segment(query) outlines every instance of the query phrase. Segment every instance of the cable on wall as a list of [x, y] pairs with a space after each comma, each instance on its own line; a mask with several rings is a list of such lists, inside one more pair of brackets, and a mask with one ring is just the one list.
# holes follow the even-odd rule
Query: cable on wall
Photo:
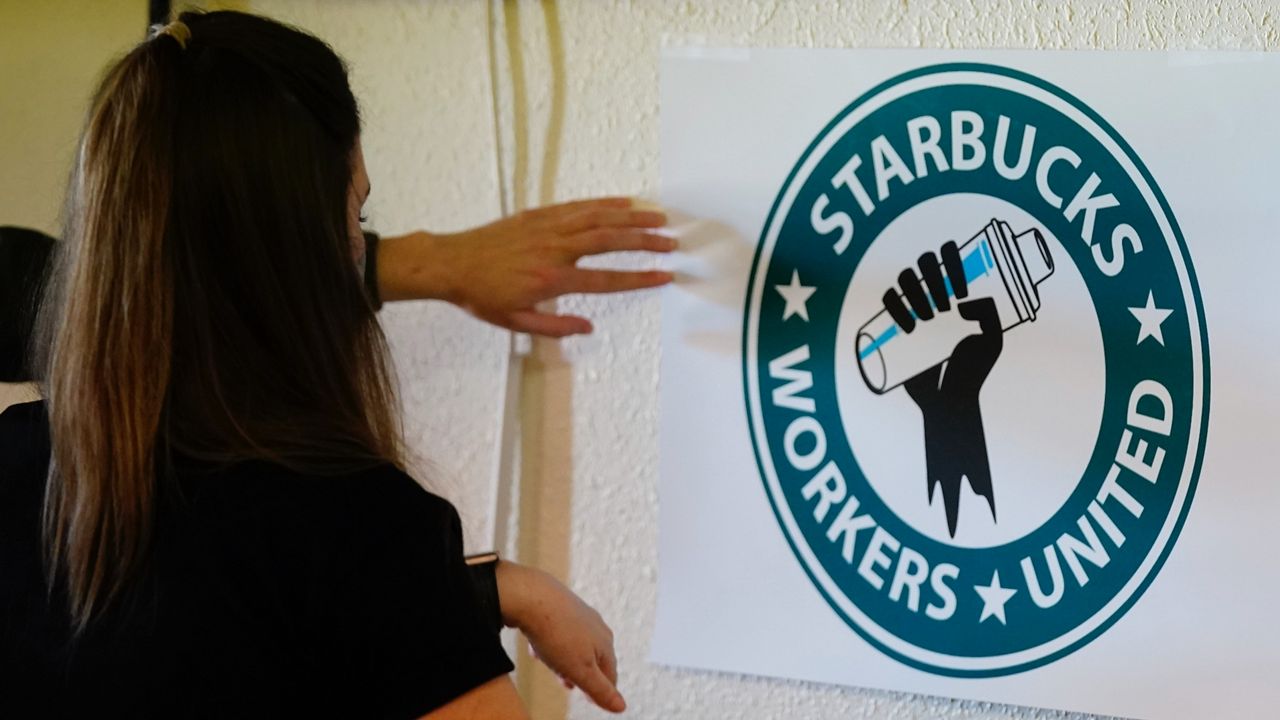
[[[494, 135], [495, 160], [500, 210], [504, 217], [528, 208], [530, 187], [528, 90], [523, 53], [518, 3], [508, 0], [489, 0], [485, 13], [490, 80], [491, 119]], [[512, 547], [508, 519], [513, 511], [515, 491], [520, 482], [521, 448], [524, 438], [520, 424], [525, 408], [522, 378], [527, 370], [526, 361], [535, 347], [540, 347], [545, 355], [557, 355], [556, 347], [546, 348], [555, 340], [533, 339], [522, 333], [510, 333], [508, 366], [503, 389], [503, 408], [499, 430], [498, 466], [493, 489], [493, 547], [505, 551]], [[545, 205], [555, 201], [564, 122], [565, 80], [564, 50], [558, 8], [554, 0], [540, 0], [548, 57], [549, 103], [544, 144], [538, 180], [536, 204]], [[500, 16], [510, 83], [511, 164], [508, 169], [500, 91], [502, 80], [498, 20]]]
[[[491, 516], [492, 528], [492, 548], [504, 553], [511, 547], [508, 533], [513, 505], [513, 496], [518, 480], [522, 378], [524, 358], [528, 353], [529, 340], [520, 333], [508, 332], [509, 353], [507, 367], [503, 380], [501, 414], [499, 420], [497, 469], [492, 488], [493, 507]], [[495, 172], [500, 212], [504, 217], [515, 213], [519, 206], [514, 202], [515, 188], [520, 185], [520, 177], [514, 173], [507, 178], [502, 118], [499, 94], [500, 81], [499, 60], [495, 6], [502, 6], [504, 0], [490, 0], [486, 5], [487, 45], [490, 75], [491, 119], [494, 135]], [[514, 128], [514, 144], [518, 147], [523, 143], [519, 128]], [[519, 86], [522, 92], [522, 83], [513, 83], [513, 94]]]
[[[565, 62], [558, 8], [554, 0], [540, 0], [548, 62], [546, 126], [535, 195], [530, 202], [535, 180], [530, 167], [530, 127], [529, 98], [520, 15], [521, 4], [513, 0], [488, 0], [486, 9], [491, 105], [499, 202], [504, 216], [524, 210], [532, 204], [545, 205], [555, 201], [564, 122], [565, 88]], [[515, 551], [521, 561], [549, 561], [539, 540], [541, 518], [538, 505], [543, 492], [543, 470], [556, 462], [543, 456], [539, 434], [530, 435], [522, 420], [543, 412], [540, 379], [527, 382], [525, 376], [542, 372], [538, 364], [530, 362], [531, 355], [541, 359], [560, 356], [557, 341], [511, 332], [507, 372], [504, 380], [497, 467], [493, 488], [493, 547], [504, 553]], [[521, 652], [517, 664], [517, 684], [539, 717], [568, 717], [567, 693], [552, 679], [530, 672], [530, 654]], [[504, 45], [510, 94], [509, 117], [504, 118], [501, 90], [503, 78], [500, 48]], [[510, 127], [510, 147], [506, 146], [505, 127]], [[516, 537], [511, 537], [512, 519], [516, 517]]]

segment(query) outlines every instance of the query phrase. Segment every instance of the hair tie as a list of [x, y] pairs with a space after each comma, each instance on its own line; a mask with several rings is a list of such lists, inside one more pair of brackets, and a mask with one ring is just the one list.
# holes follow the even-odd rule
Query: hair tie
[[175, 20], [162, 27], [156, 32], [156, 36], [165, 35], [169, 36], [175, 40], [183, 50], [186, 48], [187, 43], [191, 36], [190, 28], [181, 20]]

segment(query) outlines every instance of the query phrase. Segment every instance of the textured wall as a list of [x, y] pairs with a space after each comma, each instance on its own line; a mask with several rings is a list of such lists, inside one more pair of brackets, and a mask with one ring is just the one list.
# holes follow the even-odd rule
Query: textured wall
[[[37, 3], [3, 0], [0, 4], [0, 225], [20, 225], [53, 234], [58, 233], [64, 192], [85, 110], [96, 80], [108, 61], [141, 39], [146, 21], [146, 4], [138, 0], [106, 0], [89, 4], [65, 0], [51, 0]], [[31, 386], [0, 383], [0, 408], [37, 397]]]
[[[348, 3], [276, 0], [252, 3], [251, 9], [304, 27], [326, 40], [347, 60], [363, 115], [363, 149], [373, 189], [366, 211], [372, 227], [388, 235], [418, 229], [447, 232], [478, 225], [500, 216], [487, 42], [487, 9], [483, 3], [371, 2]], [[414, 475], [459, 506], [469, 547], [491, 548], [491, 485], [496, 474], [508, 337], [443, 303], [396, 303], [381, 311], [400, 378], [408, 439], [418, 459]]]
[[[258, 0], [252, 7], [296, 21], [328, 38], [351, 62], [368, 117], [366, 150], [377, 189], [373, 206], [375, 225], [386, 230], [455, 227], [492, 218], [503, 206], [494, 170], [500, 166], [507, 207], [618, 191], [655, 196], [659, 174], [657, 57], [663, 43], [767, 46], [1273, 49], [1279, 42], [1274, 3], [1263, 0], [1079, 0], [1063, 2], [876, 0], [813, 3], [724, 0], [701, 2], [606, 2], [428, 3], [386, 0], [351, 3]], [[521, 557], [559, 572], [602, 611], [615, 628], [629, 716], [647, 718], [1059, 718], [1055, 713], [765, 679], [683, 671], [647, 665], [645, 658], [656, 598], [657, 296], [569, 299], [564, 305], [596, 319], [596, 335], [559, 343], [537, 342], [523, 366], [519, 549]], [[475, 517], [492, 503], [489, 482], [495, 471], [507, 341], [446, 309], [425, 306], [387, 312], [419, 449], [436, 463], [438, 482], [473, 515], [469, 528], [483, 527]], [[576, 693], [567, 699], [545, 673], [521, 662], [521, 687], [538, 718], [603, 716]], [[495, 46], [498, 132], [491, 121], [489, 41]]]
[[37, 3], [3, 0], [0, 4], [0, 159], [0, 224], [25, 226], [56, 234], [64, 192], [84, 114], [98, 77], [108, 61], [142, 39], [146, 21], [146, 3], [136, 0], [107, 0], [87, 4], [70, 0], [49, 0]]

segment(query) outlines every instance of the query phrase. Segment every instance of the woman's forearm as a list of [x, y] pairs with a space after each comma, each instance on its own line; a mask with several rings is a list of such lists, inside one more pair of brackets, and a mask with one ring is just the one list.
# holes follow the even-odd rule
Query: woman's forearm
[[454, 273], [450, 273], [449, 252], [445, 246], [457, 241], [451, 236], [416, 231], [405, 235], [383, 237], [379, 240], [376, 258], [378, 293], [383, 302], [402, 300], [419, 300], [430, 299], [452, 301], [455, 295], [453, 287]]
[[540, 570], [500, 559], [494, 569], [503, 623], [522, 631], [535, 655], [560, 676], [568, 687], [579, 687], [600, 707], [611, 712], [622, 712], [627, 705], [617, 688], [617, 663], [613, 643], [613, 633], [598, 613], [552, 576]]
[[554, 314], [541, 304], [567, 294], [623, 292], [661, 286], [671, 281], [672, 273], [653, 270], [635, 271], [579, 267], [577, 262], [585, 256], [634, 251], [665, 253], [675, 249], [675, 241], [657, 231], [667, 222], [663, 212], [636, 208], [630, 198], [609, 198], [569, 203], [526, 211], [470, 230], [452, 234], [434, 234], [421, 231], [380, 239], [374, 261], [376, 287], [381, 300], [439, 299], [456, 305], [482, 320], [515, 331], [557, 337], [592, 331], [587, 318]]

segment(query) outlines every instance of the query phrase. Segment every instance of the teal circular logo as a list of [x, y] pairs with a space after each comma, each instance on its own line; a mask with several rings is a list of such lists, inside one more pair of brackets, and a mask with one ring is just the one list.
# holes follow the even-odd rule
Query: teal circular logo
[[986, 677], [1016, 673], [1052, 662], [1087, 644], [1119, 620], [1152, 582], [1176, 541], [1193, 499], [1207, 432], [1210, 365], [1203, 310], [1192, 262], [1172, 210], [1138, 155], [1098, 113], [1060, 88], [1025, 73], [992, 65], [952, 64], [921, 68], [884, 82], [850, 104], [814, 140], [784, 182], [761, 233], [745, 301], [743, 376], [750, 430], [762, 480], [783, 533], [813, 584], [846, 624], [881, 651], [912, 667], [947, 676]]

